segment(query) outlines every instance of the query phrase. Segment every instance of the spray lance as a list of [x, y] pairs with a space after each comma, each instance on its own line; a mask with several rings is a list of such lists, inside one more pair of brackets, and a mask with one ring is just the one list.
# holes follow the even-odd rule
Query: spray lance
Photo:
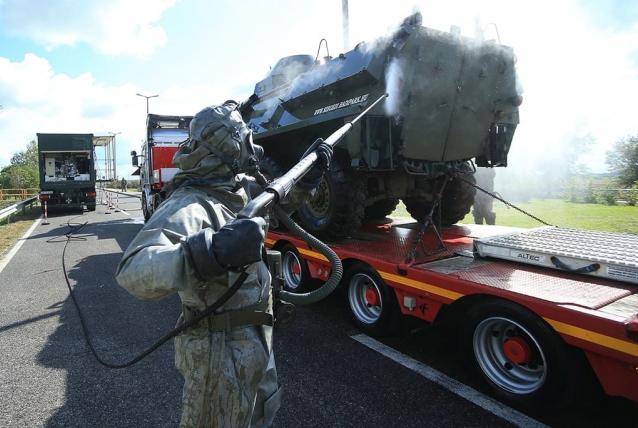
[[[312, 292], [301, 294], [296, 294], [280, 291], [278, 297], [282, 300], [295, 304], [308, 304], [316, 302], [328, 296], [337, 286], [341, 279], [343, 272], [341, 261], [332, 249], [297, 225], [281, 207], [276, 204], [288, 195], [296, 183], [310, 171], [318, 159], [315, 149], [322, 141], [334, 147], [354, 125], [358, 121], [382, 100], [388, 96], [384, 94], [352, 120], [344, 125], [324, 140], [319, 139], [312, 144], [299, 162], [284, 175], [268, 183], [258, 169], [254, 170], [258, 179], [266, 186], [262, 193], [250, 201], [238, 215], [238, 218], [249, 218], [257, 216], [264, 216], [272, 210], [279, 219], [287, 228], [300, 237], [312, 247], [318, 249], [331, 262], [332, 270], [328, 280], [322, 287]], [[245, 270], [241, 270], [233, 285], [226, 290], [218, 299], [199, 314], [188, 321], [183, 321], [146, 349], [126, 362], [118, 363], [106, 361], [98, 353], [93, 343], [81, 309], [77, 301], [69, 280], [65, 263], [65, 255], [68, 244], [76, 237], [72, 236], [87, 224], [72, 229], [66, 236], [66, 242], [62, 255], [62, 265], [67, 287], [78, 313], [84, 337], [91, 352], [99, 363], [108, 368], [117, 369], [129, 367], [143, 359], [166, 342], [187, 329], [197, 324], [205, 318], [213, 314], [237, 292], [248, 276]]]
[[[388, 96], [387, 92], [376, 100], [352, 120], [345, 124], [324, 140], [320, 139], [316, 140], [303, 155], [301, 160], [282, 176], [267, 184], [263, 192], [251, 200], [238, 214], [237, 218], [251, 218], [257, 216], [263, 216], [272, 210], [282, 224], [312, 247], [322, 253], [331, 263], [331, 273], [327, 281], [318, 289], [310, 292], [297, 294], [284, 291], [279, 292], [279, 298], [290, 303], [303, 305], [317, 302], [325, 298], [336, 288], [340, 281], [343, 273], [343, 269], [341, 261], [334, 251], [324, 243], [307, 232], [294, 222], [289, 216], [277, 203], [282, 200], [290, 193], [294, 186], [298, 182], [311, 170], [318, 158], [315, 148], [323, 141], [334, 148], [358, 121], [380, 102]], [[261, 174], [257, 170], [257, 175]]]

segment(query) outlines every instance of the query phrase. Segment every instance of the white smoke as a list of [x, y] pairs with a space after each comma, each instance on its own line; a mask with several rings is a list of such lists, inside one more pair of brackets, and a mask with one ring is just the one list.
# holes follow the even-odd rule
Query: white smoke
[[385, 101], [384, 108], [385, 114], [388, 116], [397, 117], [399, 113], [401, 91], [403, 79], [403, 63], [399, 58], [394, 58], [390, 63], [386, 70], [385, 80], [386, 82], [386, 92], [389, 94]]

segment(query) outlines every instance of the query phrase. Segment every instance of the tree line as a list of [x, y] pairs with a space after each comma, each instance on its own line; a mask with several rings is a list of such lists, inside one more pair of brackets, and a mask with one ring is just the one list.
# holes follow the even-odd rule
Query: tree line
[[[618, 140], [612, 149], [607, 153], [606, 162], [613, 177], [608, 185], [622, 188], [638, 188], [638, 135]], [[8, 166], [3, 167], [0, 171], [0, 188], [34, 188], [39, 187], [39, 165], [38, 150], [36, 141], [32, 140], [28, 144], [25, 150], [15, 153], [12, 157]], [[129, 183], [130, 187], [138, 183]], [[578, 187], [582, 188], [582, 182]]]
[[33, 140], [28, 143], [26, 150], [15, 153], [10, 160], [10, 165], [3, 167], [0, 171], [0, 187], [7, 189], [35, 188], [39, 187], [39, 161], [37, 143]]

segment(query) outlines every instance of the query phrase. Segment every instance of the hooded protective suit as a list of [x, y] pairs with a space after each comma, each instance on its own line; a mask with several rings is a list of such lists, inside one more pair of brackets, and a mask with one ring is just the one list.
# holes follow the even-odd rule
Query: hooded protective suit
[[[236, 213], [247, 203], [247, 196], [243, 188], [238, 185], [236, 173], [246, 169], [246, 151], [259, 150], [252, 145], [249, 132], [236, 109], [236, 104], [228, 102], [222, 106], [206, 108], [196, 115], [191, 124], [191, 138], [176, 154], [173, 161], [181, 170], [172, 181], [172, 194], [159, 208], [129, 246], [118, 267], [116, 278], [121, 286], [142, 299], [155, 300], [177, 292], [183, 304], [183, 317], [187, 319], [216, 301], [235, 281], [238, 275], [221, 262], [221, 252], [229, 247], [213, 249], [216, 238], [221, 236], [220, 229], [234, 220]], [[209, 318], [175, 338], [175, 364], [185, 378], [181, 426], [231, 427], [270, 426], [281, 402], [272, 348], [272, 309], [271, 276], [264, 262], [258, 260], [247, 267], [248, 276], [241, 288], [222, 307], [216, 316]], [[293, 192], [297, 201], [306, 190], [301, 189]], [[240, 247], [249, 243], [234, 239]]]

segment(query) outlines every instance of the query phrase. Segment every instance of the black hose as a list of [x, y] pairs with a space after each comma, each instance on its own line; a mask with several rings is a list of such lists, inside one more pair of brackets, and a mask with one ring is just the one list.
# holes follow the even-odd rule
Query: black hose
[[115, 369], [120, 369], [130, 367], [145, 358], [169, 340], [191, 327], [196, 325], [204, 319], [210, 316], [234, 295], [244, 283], [248, 275], [245, 271], [241, 271], [234, 283], [219, 299], [196, 316], [187, 321], [183, 321], [178, 325], [160, 338], [154, 343], [146, 349], [127, 361], [118, 363], [113, 362], [109, 362], [100, 356], [93, 342], [83, 313], [75, 295], [75, 291], [71, 285], [66, 266], [65, 259], [67, 249], [70, 242], [76, 240], [86, 240], [86, 238], [74, 236], [79, 232], [88, 224], [88, 221], [83, 223], [71, 223], [72, 218], [66, 223], [70, 230], [63, 235], [65, 237], [64, 241], [58, 240], [61, 236], [50, 239], [47, 242], [53, 243], [58, 242], [65, 242], [62, 254], [62, 268], [67, 287], [78, 316], [85, 341], [90, 351], [98, 363], [108, 368]]
[[340, 282], [343, 275], [343, 266], [341, 260], [333, 250], [327, 245], [306, 231], [293, 221], [285, 211], [285, 210], [278, 205], [274, 206], [274, 212], [281, 223], [293, 233], [305, 241], [310, 246], [316, 249], [328, 259], [332, 267], [330, 275], [327, 281], [319, 289], [305, 293], [293, 293], [281, 291], [279, 295], [282, 300], [295, 304], [304, 305], [315, 303], [325, 298], [334, 291]]

